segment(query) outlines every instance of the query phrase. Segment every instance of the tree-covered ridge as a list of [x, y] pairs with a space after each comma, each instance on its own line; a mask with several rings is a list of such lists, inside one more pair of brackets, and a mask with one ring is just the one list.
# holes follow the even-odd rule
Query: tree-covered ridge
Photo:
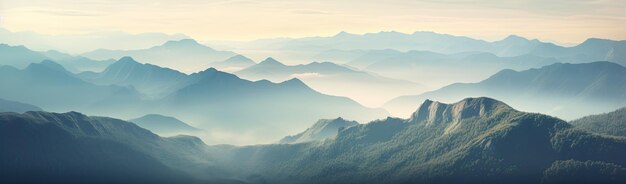
[[[348, 128], [339, 132], [335, 140], [292, 145], [272, 145], [244, 147], [233, 151], [233, 159], [242, 169], [250, 174], [252, 182], [289, 183], [444, 183], [452, 182], [475, 183], [537, 183], [562, 177], [570, 171], [580, 168], [568, 168], [562, 172], [560, 161], [569, 160], [584, 162], [589, 160], [609, 164], [612, 168], [623, 169], [626, 161], [622, 154], [626, 152], [626, 138], [606, 137], [581, 131], [559, 119], [545, 115], [521, 112], [513, 109], [504, 103], [488, 98], [469, 98], [453, 104], [448, 104], [426, 101], [410, 119], [402, 119], [390, 118]], [[625, 177], [612, 169], [604, 170], [600, 168], [595, 176], [610, 176], [610, 181], [626, 181]], [[594, 166], [579, 169], [592, 169], [598, 167]]]
[[618, 109], [612, 112], [601, 114], [588, 116], [569, 122], [579, 128], [589, 131], [599, 133], [610, 135], [619, 136], [626, 136], [626, 107]]

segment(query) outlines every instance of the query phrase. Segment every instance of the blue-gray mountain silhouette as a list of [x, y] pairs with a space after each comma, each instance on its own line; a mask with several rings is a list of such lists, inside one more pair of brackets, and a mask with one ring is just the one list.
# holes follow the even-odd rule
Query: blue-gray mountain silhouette
[[100, 71], [113, 62], [110, 60], [97, 61], [79, 56], [74, 56], [56, 51], [52, 50], [44, 52], [33, 51], [23, 46], [12, 46], [5, 44], [0, 44], [0, 65], [10, 65], [21, 69], [26, 67], [32, 63], [37, 63], [46, 60], [52, 60], [61, 64], [72, 72], [91, 71]]
[[[408, 94], [421, 92], [425, 91], [425, 87], [417, 83], [389, 78], [372, 73], [356, 70], [330, 62], [313, 62], [308, 64], [292, 65], [286, 65], [270, 57], [257, 64], [234, 73], [245, 79], [256, 80], [266, 79], [273, 81], [284, 81], [295, 77], [301, 80], [313, 88], [323, 93], [341, 96], [345, 96], [370, 106], [378, 106], [386, 101], [398, 96]], [[364, 91], [369, 91], [366, 93], [361, 93]]]
[[29, 104], [3, 99], [0, 98], [0, 112], [12, 112], [21, 113], [29, 111], [42, 111], [42, 109], [36, 106]]
[[183, 39], [176, 41], [169, 41], [161, 45], [145, 49], [131, 50], [113, 50], [101, 49], [82, 54], [83, 56], [94, 59], [117, 59], [126, 56], [130, 56], [140, 61], [160, 66], [176, 69], [180, 71], [191, 73], [208, 67], [210, 62], [222, 61], [237, 54], [229, 51], [219, 51], [201, 44], [192, 39]]
[[0, 89], [0, 98], [8, 99], [25, 103], [32, 104], [50, 111], [88, 110], [92, 111], [99, 111], [103, 113], [124, 112], [124, 110], [118, 107], [129, 105], [137, 105], [141, 95], [136, 91], [130, 88], [115, 86], [108, 86], [96, 85], [77, 78], [71, 73], [64, 69], [64, 67], [54, 62], [46, 60], [40, 63], [33, 63], [24, 69], [19, 69], [9, 66], [0, 66], [0, 85], [4, 87]]
[[0, 84], [8, 87], [0, 89], [0, 98], [9, 99], [32, 104], [53, 111], [61, 111], [80, 110], [87, 113], [112, 116], [129, 119], [149, 114], [166, 114], [192, 122], [199, 128], [219, 133], [239, 133], [243, 132], [256, 137], [240, 140], [224, 136], [212, 141], [233, 141], [228, 143], [272, 142], [295, 130], [308, 126], [307, 122], [311, 122], [324, 117], [335, 117], [339, 116], [364, 121], [385, 117], [388, 113], [381, 109], [367, 108], [348, 98], [325, 95], [312, 89], [297, 79], [274, 83], [264, 80], [255, 82], [241, 79], [234, 75], [209, 68], [204, 71], [188, 75], [174, 70], [149, 64], [141, 64], [128, 57], [124, 57], [100, 73], [88, 72], [75, 75], [64, 70], [62, 66], [47, 61], [40, 64], [34, 64], [23, 71], [10, 67], [2, 67]]
[[173, 135], [189, 133], [191, 132], [200, 131], [200, 129], [191, 126], [184, 122], [173, 117], [156, 114], [150, 114], [137, 118], [128, 120], [128, 121], [136, 124], [141, 127], [151, 131], [162, 136], [169, 136]]
[[233, 56], [223, 61], [214, 62], [209, 64], [209, 66], [217, 69], [221, 71], [227, 71], [231, 72], [238, 71], [245, 68], [252, 66], [256, 64], [253, 60], [245, 56], [239, 54], [234, 56]]

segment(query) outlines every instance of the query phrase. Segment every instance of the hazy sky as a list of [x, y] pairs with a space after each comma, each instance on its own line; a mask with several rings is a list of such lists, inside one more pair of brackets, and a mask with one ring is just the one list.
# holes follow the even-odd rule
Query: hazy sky
[[582, 41], [589, 37], [596, 37], [626, 40], [626, 0], [476, 0], [349, 0], [207, 0], [10, 0], [0, 0], [0, 27], [13, 31], [30, 31], [49, 34], [70, 34], [103, 31], [123, 31], [133, 33], [150, 32], [183, 33], [201, 40], [250, 40], [258, 38], [320, 36], [333, 35], [340, 31], [355, 33], [376, 32], [393, 30], [409, 33], [416, 31], [429, 31], [470, 36], [491, 40], [502, 38], [510, 34], [517, 34], [530, 38], [569, 43]]

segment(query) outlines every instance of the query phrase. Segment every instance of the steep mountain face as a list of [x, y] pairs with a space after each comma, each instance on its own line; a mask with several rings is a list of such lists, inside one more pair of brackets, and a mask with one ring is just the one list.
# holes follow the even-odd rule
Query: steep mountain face
[[140, 182], [158, 183], [195, 182], [198, 170], [205, 170], [205, 174], [212, 175], [206, 169], [210, 167], [208, 155], [210, 149], [197, 138], [189, 137], [180, 137], [164, 138], [156, 135], [131, 123], [116, 119], [100, 117], [89, 117], [76, 112], [63, 113], [33, 112], [28, 112], [23, 114], [11, 113], [0, 113], [0, 138], [2, 176], [0, 180], [4, 182], [105, 182], [117, 183]]
[[253, 183], [452, 183], [533, 183], [563, 181], [587, 181], [620, 182], [626, 181], [624, 175], [626, 160], [622, 155], [626, 150], [626, 137], [607, 137], [582, 131], [557, 118], [539, 114], [520, 112], [501, 102], [488, 98], [468, 98], [453, 104], [425, 101], [409, 119], [389, 118], [355, 126], [341, 130], [335, 139], [321, 142], [298, 144], [264, 145], [243, 147], [232, 150], [229, 168], [247, 174], [247, 181]]
[[56, 111], [82, 110], [92, 112], [102, 110], [112, 112], [124, 110], [118, 108], [126, 105], [135, 103], [140, 99], [140, 95], [134, 90], [128, 88], [116, 86], [101, 86], [86, 82], [75, 77], [60, 65], [50, 61], [45, 61], [40, 63], [34, 63], [22, 70], [7, 66], [0, 67], [0, 87], [0, 98], [9, 99], [39, 106], [47, 110]]
[[23, 68], [27, 67], [30, 63], [36, 63], [40, 62], [44, 60], [52, 60], [61, 64], [69, 70], [73, 72], [88, 71], [100, 71], [112, 62], [110, 61], [97, 61], [93, 60], [83, 57], [77, 56], [73, 56], [63, 53], [57, 51], [53, 51], [39, 52], [31, 50], [23, 46], [12, 46], [5, 44], [0, 44], [0, 65], [8, 65], [13, 66], [17, 68]]
[[165, 116], [157, 114], [149, 114], [138, 118], [127, 120], [136, 124], [141, 127], [151, 131], [162, 136], [170, 136], [179, 134], [183, 134], [189, 132], [193, 132], [200, 131], [200, 129], [191, 126], [184, 122], [177, 119], [173, 117]]
[[592, 132], [616, 136], [626, 136], [626, 107], [611, 112], [602, 114], [586, 116], [569, 122], [579, 128]]
[[218, 51], [198, 43], [192, 39], [184, 39], [176, 41], [169, 41], [161, 45], [145, 49], [131, 50], [111, 50], [101, 49], [82, 54], [82, 56], [94, 59], [114, 59], [121, 58], [125, 56], [130, 56], [140, 61], [148, 62], [151, 64], [172, 68], [188, 73], [197, 72], [199, 68], [207, 68], [211, 62], [222, 61], [237, 54], [229, 51]]
[[[388, 100], [401, 95], [425, 91], [425, 87], [416, 83], [384, 77], [376, 74], [356, 70], [329, 62], [313, 62], [308, 64], [294, 65], [285, 65], [272, 58], [268, 58], [258, 64], [234, 73], [241, 77], [250, 80], [260, 80], [265, 79], [273, 81], [284, 81], [293, 78], [298, 78], [313, 88], [323, 93], [333, 95], [349, 97], [367, 106], [373, 107], [379, 106]], [[363, 91], [368, 91], [368, 93], [363, 93]]]
[[355, 121], [349, 121], [342, 118], [337, 118], [335, 119], [324, 119], [317, 122], [311, 127], [302, 132], [295, 135], [285, 137], [278, 142], [281, 144], [287, 144], [302, 143], [307, 142], [324, 140], [330, 138], [334, 138], [340, 130], [354, 126], [360, 124]]
[[595, 62], [583, 64], [563, 64], [559, 63], [535, 69], [521, 71], [503, 70], [485, 80], [478, 83], [463, 83], [453, 84], [431, 92], [427, 92], [420, 95], [399, 97], [385, 104], [385, 108], [398, 116], [405, 116], [414, 108], [412, 104], [417, 103], [424, 99], [434, 99], [447, 102], [456, 101], [468, 96], [487, 96], [505, 100], [517, 108], [524, 110], [544, 113], [567, 119], [573, 119], [586, 115], [607, 112], [626, 105], [626, 67], [610, 62]]
[[209, 66], [217, 69], [221, 71], [231, 72], [235, 72], [248, 67], [252, 66], [256, 64], [253, 60], [242, 55], [238, 54], [238, 55], [233, 56], [223, 61], [216, 62], [210, 63], [210, 65]]
[[42, 111], [42, 109], [36, 106], [24, 103], [13, 101], [2, 99], [0, 97], [0, 112], [14, 112], [21, 113], [29, 111]]
[[123, 57], [105, 69], [105, 70], [99, 73], [89, 72], [83, 72], [76, 76], [86, 81], [101, 85], [110, 85], [131, 86], [140, 92], [154, 98], [163, 97], [179, 88], [179, 85], [185, 81], [187, 77], [187, 75], [178, 71], [167, 68], [163, 68], [152, 64], [142, 64], [129, 57]]

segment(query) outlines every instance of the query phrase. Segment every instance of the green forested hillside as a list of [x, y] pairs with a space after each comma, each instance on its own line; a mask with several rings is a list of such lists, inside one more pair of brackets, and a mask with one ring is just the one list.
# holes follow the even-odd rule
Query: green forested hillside
[[[453, 104], [446, 104], [430, 101], [425, 101], [410, 119], [400, 119], [390, 118], [348, 128], [339, 132], [335, 140], [291, 145], [268, 145], [244, 147], [232, 150], [231, 169], [248, 174], [249, 182], [288, 183], [484, 183], [532, 183], [560, 181], [564, 178], [575, 181], [626, 181], [626, 177], [622, 173], [626, 160], [623, 155], [626, 151], [626, 137], [607, 137], [578, 130], [564, 121], [550, 116], [517, 111], [502, 102], [487, 98], [469, 98]], [[570, 175], [581, 171], [590, 172], [590, 175]], [[587, 180], [575, 180], [582, 177]]]

